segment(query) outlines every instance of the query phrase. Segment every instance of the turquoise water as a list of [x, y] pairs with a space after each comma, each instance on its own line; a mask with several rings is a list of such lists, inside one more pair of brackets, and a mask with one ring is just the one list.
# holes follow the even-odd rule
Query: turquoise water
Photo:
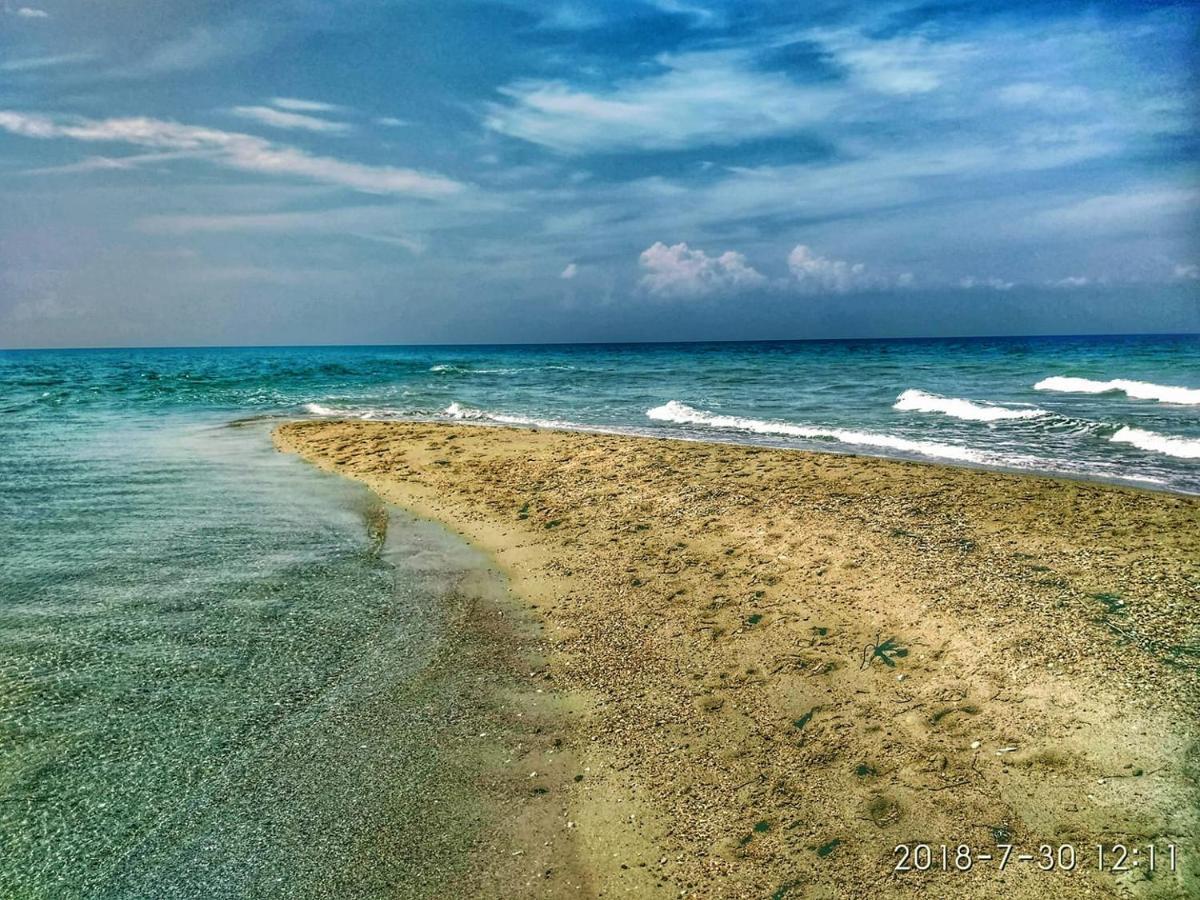
[[228, 427], [221, 416], [177, 409], [161, 418], [115, 403], [79, 406], [46, 422], [42, 409], [7, 422], [0, 445], [0, 539], [5, 549], [0, 592], [0, 896], [7, 898], [416, 897], [444, 895], [444, 883], [465, 863], [472, 838], [485, 816], [469, 787], [474, 772], [454, 746], [479, 733], [479, 696], [461, 673], [461, 641], [449, 624], [457, 603], [456, 576], [482, 564], [461, 541], [393, 510], [389, 515], [365, 489], [271, 450], [267, 422]]
[[460, 865], [483, 813], [472, 806], [468, 773], [446, 756], [446, 743], [473, 732], [471, 688], [456, 670], [453, 573], [473, 564], [455, 541], [396, 518], [381, 544], [378, 507], [367, 491], [272, 451], [268, 431], [282, 417], [408, 418], [543, 425], [864, 453], [1110, 480], [1166, 490], [1200, 492], [1200, 337], [473, 348], [332, 348], [31, 352], [0, 352], [0, 827], [0, 897], [419, 896]]
[[659, 345], [595, 345], [538, 347], [330, 348], [43, 352], [0, 352], [0, 438], [23, 433], [40, 440], [96, 418], [150, 416], [155, 421], [266, 415], [438, 419], [551, 425], [855, 452], [1122, 481], [1171, 490], [1200, 491], [1200, 336], [1173, 337], [1062, 338]]

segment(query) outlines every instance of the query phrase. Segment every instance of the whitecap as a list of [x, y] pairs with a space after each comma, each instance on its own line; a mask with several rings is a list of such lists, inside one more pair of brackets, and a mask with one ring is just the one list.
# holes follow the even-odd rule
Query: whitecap
[[1046, 411], [1035, 407], [1021, 408], [1012, 408], [931, 394], [917, 389], [910, 389], [903, 392], [894, 404], [893, 409], [903, 411], [936, 412], [961, 420], [990, 422], [991, 421], [1035, 418], [1050, 415]]
[[353, 418], [365, 420], [370, 420], [393, 417], [395, 413], [390, 411], [367, 408], [335, 408], [316, 403], [305, 403], [303, 409], [312, 415], [323, 417], [344, 418]]
[[457, 402], [452, 402], [442, 413], [448, 417], [462, 421], [488, 421], [500, 424], [579, 430], [598, 430], [582, 424], [565, 421], [542, 419], [466, 407]]
[[1160, 434], [1152, 431], [1126, 426], [1117, 431], [1109, 440], [1113, 442], [1130, 444], [1140, 449], [1184, 459], [1200, 459], [1200, 439], [1186, 438]]
[[1200, 404], [1200, 389], [1163, 385], [1133, 380], [1117, 379], [1102, 381], [1075, 377], [1054, 376], [1043, 379], [1033, 386], [1037, 390], [1076, 393], [1098, 394], [1107, 393], [1123, 393], [1134, 399], [1155, 400], [1164, 404], [1193, 405]]
[[766, 435], [775, 435], [822, 440], [831, 440], [856, 446], [875, 447], [964, 462], [983, 463], [988, 461], [988, 455], [970, 448], [938, 442], [912, 440], [892, 435], [837, 428], [804, 425], [717, 414], [696, 409], [673, 399], [666, 404], [647, 410], [647, 416], [651, 419], [679, 424], [698, 425], [720, 429], [727, 429]]

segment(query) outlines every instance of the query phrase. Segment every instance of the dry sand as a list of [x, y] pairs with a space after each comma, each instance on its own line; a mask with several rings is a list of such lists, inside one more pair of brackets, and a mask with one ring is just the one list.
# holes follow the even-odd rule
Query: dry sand
[[[509, 699], [534, 726], [507, 774], [502, 825], [480, 849], [476, 876], [458, 887], [465, 895], [709, 897], [1200, 897], [1200, 500], [1106, 486], [874, 459], [615, 436], [435, 424], [326, 422], [287, 423], [275, 433], [278, 447], [365, 482], [387, 500], [449, 524], [496, 558], [535, 628], [523, 690]], [[1073, 844], [1080, 855], [1075, 872], [1041, 872], [1034, 863], [978, 863], [968, 872], [894, 873], [894, 845], [915, 840], [990, 851], [999, 841], [1036, 854], [1040, 844]], [[1180, 872], [1097, 873], [1094, 844], [1177, 844]]]

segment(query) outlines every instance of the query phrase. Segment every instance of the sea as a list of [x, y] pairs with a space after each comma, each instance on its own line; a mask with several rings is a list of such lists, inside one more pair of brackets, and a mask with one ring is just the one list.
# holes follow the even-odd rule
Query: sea
[[463, 866], [488, 814], [473, 800], [471, 767], [446, 750], [446, 734], [473, 734], [474, 685], [453, 665], [458, 578], [488, 565], [454, 535], [385, 507], [364, 488], [272, 450], [269, 431], [285, 419], [420, 420], [567, 429], [866, 455], [1100, 481], [1171, 493], [1200, 494], [1200, 335], [611, 345], [358, 347], [0, 351], [0, 820], [0, 896], [19, 898], [433, 896]]

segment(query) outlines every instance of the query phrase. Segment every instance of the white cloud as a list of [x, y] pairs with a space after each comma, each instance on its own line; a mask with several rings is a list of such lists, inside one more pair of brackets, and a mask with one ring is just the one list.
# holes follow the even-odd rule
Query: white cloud
[[961, 43], [934, 42], [920, 36], [905, 36], [881, 39], [872, 38], [854, 30], [815, 30], [807, 36], [822, 45], [840, 63], [851, 71], [862, 86], [879, 93], [900, 96], [927, 93], [935, 90], [975, 51], [969, 45]]
[[715, 51], [658, 57], [662, 71], [651, 76], [623, 81], [604, 91], [581, 90], [561, 81], [524, 80], [500, 89], [508, 103], [491, 105], [485, 123], [489, 129], [567, 153], [600, 152], [626, 148], [675, 149], [697, 143], [730, 144], [791, 132], [822, 119], [831, 111], [835, 95], [826, 87], [801, 87], [784, 74], [755, 67], [740, 51]]
[[1200, 265], [1192, 264], [1176, 264], [1173, 269], [1173, 277], [1177, 280], [1200, 280]]
[[323, 113], [344, 112], [344, 107], [329, 103], [298, 98], [280, 97], [274, 97], [270, 99], [270, 104], [280, 109], [297, 112]]
[[0, 71], [7, 72], [22, 72], [39, 71], [45, 69], [79, 64], [94, 61], [97, 57], [91, 53], [71, 53], [7, 60], [0, 64]]
[[1055, 287], [1071, 288], [1084, 287], [1092, 283], [1090, 278], [1083, 276], [1069, 276], [1056, 280], [1052, 280], [1049, 284]]
[[0, 129], [28, 138], [123, 143], [151, 150], [189, 152], [227, 168], [263, 174], [305, 178], [366, 193], [385, 194], [446, 195], [461, 190], [464, 185], [445, 177], [397, 167], [368, 165], [309, 154], [297, 148], [271, 142], [255, 136], [143, 117], [95, 120], [79, 118], [58, 119], [43, 115], [0, 110]]
[[239, 20], [216, 26], [196, 26], [186, 33], [157, 46], [141, 61], [117, 73], [125, 77], [143, 77], [172, 72], [195, 70], [226, 60], [246, 56], [264, 47], [272, 36], [263, 23]]
[[566, 280], [572, 280], [578, 275], [578, 267], [576, 263], [572, 262], [567, 265], [562, 271], [559, 278]]
[[1063, 86], [1037, 82], [1018, 82], [1001, 87], [997, 92], [998, 99], [1007, 106], [1038, 108], [1055, 112], [1077, 112], [1092, 103], [1092, 95], [1085, 89], [1072, 85]]
[[766, 278], [747, 264], [744, 255], [729, 250], [717, 256], [710, 256], [703, 251], [690, 249], [685, 242], [668, 247], [660, 241], [640, 253], [639, 264], [645, 272], [638, 284], [646, 294], [666, 298], [694, 298], [720, 293], [731, 293], [766, 286]]
[[1181, 215], [1192, 216], [1200, 205], [1200, 190], [1192, 188], [1181, 188], [1147, 185], [1123, 192], [1096, 196], [1042, 213], [1037, 219], [1037, 224], [1050, 229], [1067, 229], [1089, 231], [1144, 231], [1159, 225], [1165, 217]]
[[[788, 268], [794, 279], [791, 285], [806, 293], [846, 293], [857, 291], [878, 289], [890, 286], [886, 280], [868, 273], [865, 264], [832, 259], [818, 255], [805, 245], [796, 245], [787, 257]], [[907, 279], [903, 275], [899, 281], [906, 285], [912, 282], [911, 273], [906, 273]]]
[[389, 116], [381, 116], [383, 117], [378, 117], [373, 120], [375, 124], [386, 127], [400, 127], [408, 124], [405, 120]]
[[45, 19], [50, 18], [49, 13], [42, 9], [29, 7], [21, 7], [15, 10], [15, 14], [20, 17], [30, 19]]
[[964, 289], [987, 288], [1000, 291], [1006, 291], [1012, 289], [1016, 283], [994, 277], [985, 279], [972, 276], [961, 278], [959, 285]]
[[265, 106], [238, 106], [229, 110], [232, 114], [276, 128], [294, 130], [304, 130], [322, 133], [344, 133], [350, 131], [350, 126], [346, 123], [330, 121], [303, 114], [280, 110]]

